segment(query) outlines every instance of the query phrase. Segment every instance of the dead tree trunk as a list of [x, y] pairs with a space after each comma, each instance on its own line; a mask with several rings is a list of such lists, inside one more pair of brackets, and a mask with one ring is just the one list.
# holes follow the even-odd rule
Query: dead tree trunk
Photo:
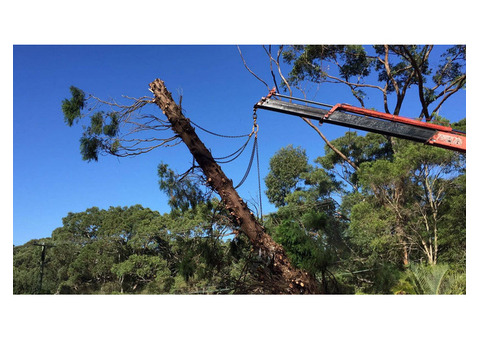
[[270, 260], [274, 287], [270, 287], [272, 293], [303, 294], [314, 294], [320, 292], [314, 277], [303, 271], [294, 268], [288, 259], [283, 248], [272, 239], [258, 222], [251, 211], [234, 188], [232, 182], [224, 173], [221, 168], [214, 160], [210, 152], [199, 138], [187, 118], [182, 114], [181, 110], [174, 101], [170, 93], [166, 88], [162, 80], [157, 79], [150, 83], [150, 88], [154, 95], [154, 102], [160, 107], [172, 126], [173, 131], [181, 138], [188, 148], [205, 175], [209, 186], [219, 194], [232, 217], [235, 218], [242, 231], [247, 235], [254, 248], [267, 255]]

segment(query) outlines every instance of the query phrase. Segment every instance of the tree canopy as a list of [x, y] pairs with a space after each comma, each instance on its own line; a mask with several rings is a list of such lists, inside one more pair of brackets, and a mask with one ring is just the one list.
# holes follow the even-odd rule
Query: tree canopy
[[[340, 178], [333, 162], [328, 169], [322, 167], [330, 155], [317, 158], [312, 166], [302, 148], [289, 146], [278, 151], [271, 160], [280, 159], [288, 153], [293, 162], [277, 163], [278, 168], [300, 163], [300, 170], [289, 174], [295, 188], [286, 192], [277, 211], [265, 216], [265, 228], [284, 249], [294, 265], [315, 275], [324, 293], [409, 293], [464, 293], [466, 256], [465, 203], [466, 178], [464, 157], [450, 151], [402, 141], [396, 145], [396, 152], [389, 157], [360, 162], [356, 157], [351, 158], [361, 166], [352, 187], [350, 177]], [[179, 177], [166, 164], [159, 164], [159, 187], [171, 197], [171, 212], [162, 214], [140, 206], [110, 208], [106, 210], [93, 207], [83, 212], [70, 213], [63, 220], [63, 226], [53, 231], [51, 237], [40, 240], [33, 240], [22, 246], [14, 247], [14, 294], [32, 294], [38, 291], [41, 263], [41, 249], [34, 244], [53, 245], [46, 251], [42, 293], [58, 294], [184, 294], [269, 293], [268, 282], [272, 279], [263, 268], [271, 265], [250, 243], [221, 202], [201, 189], [201, 183], [187, 176], [181, 183], [174, 179]], [[379, 145], [371, 135], [356, 136], [360, 145]], [[437, 281], [428, 281], [436, 266], [443, 268]], [[443, 286], [435, 291], [425, 286], [434, 284]], [[341, 147], [346, 138], [332, 141]], [[342, 200], [337, 202], [340, 193]]]
[[[375, 90], [382, 96], [384, 104], [382, 108], [384, 112], [399, 115], [408, 90], [416, 91], [421, 108], [419, 117], [424, 117], [429, 122], [445, 101], [454, 94], [466, 86], [466, 49], [465, 45], [458, 45], [450, 47], [442, 55], [437, 65], [431, 65], [430, 58], [434, 45], [375, 45], [368, 49], [364, 46], [356, 45], [303, 45], [290, 47], [283, 54], [285, 61], [293, 65], [288, 80], [294, 86], [306, 81], [315, 82], [328, 82], [346, 85], [363, 108], [367, 90]], [[376, 82], [372, 78], [372, 73], [376, 73]], [[333, 69], [329, 69], [328, 65], [334, 65]], [[394, 105], [389, 104], [393, 101]]]

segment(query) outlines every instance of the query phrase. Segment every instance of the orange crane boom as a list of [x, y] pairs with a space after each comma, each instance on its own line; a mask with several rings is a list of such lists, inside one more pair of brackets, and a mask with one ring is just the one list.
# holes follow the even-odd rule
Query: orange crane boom
[[[372, 110], [357, 107], [347, 104], [342, 104], [330, 105], [297, 98], [284, 96], [276, 93], [274, 88], [267, 96], [262, 98], [254, 107], [254, 110], [261, 109], [269, 110], [318, 120], [322, 123], [326, 123], [349, 127], [424, 143], [430, 145], [460, 152], [466, 154], [466, 133], [461, 131], [455, 130], [451, 127], [425, 122], [410, 118], [396, 116], [389, 114]], [[300, 104], [273, 99], [273, 96], [286, 98], [318, 105], [331, 107], [329, 110]]]

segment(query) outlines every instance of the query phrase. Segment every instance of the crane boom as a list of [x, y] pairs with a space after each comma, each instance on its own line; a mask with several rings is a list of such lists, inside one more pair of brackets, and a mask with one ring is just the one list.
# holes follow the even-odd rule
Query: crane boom
[[[254, 109], [263, 109], [318, 120], [322, 123], [328, 123], [401, 138], [434, 146], [465, 153], [466, 151], [466, 133], [464, 132], [455, 130], [450, 127], [424, 122], [409, 118], [396, 116], [372, 110], [357, 107], [346, 104], [337, 104], [333, 106], [317, 103], [316, 104], [324, 106], [330, 106], [330, 110], [316, 107], [273, 99], [272, 96], [276, 95], [273, 89], [267, 97], [263, 97], [254, 107]], [[306, 101], [299, 98], [287, 97], [294, 100]], [[315, 103], [310, 101], [305, 102]]]

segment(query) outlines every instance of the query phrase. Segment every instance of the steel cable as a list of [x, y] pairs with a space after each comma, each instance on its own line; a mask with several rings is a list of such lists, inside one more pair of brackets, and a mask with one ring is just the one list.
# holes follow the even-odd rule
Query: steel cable
[[[241, 147], [231, 154], [223, 157], [214, 157], [214, 160], [218, 162], [217, 163], [225, 164], [233, 161], [239, 157], [243, 152], [247, 146], [251, 138], [251, 134], [245, 144], [241, 146]], [[218, 160], [223, 160], [234, 156], [236, 156], [235, 157], [229, 160], [221, 161]]]
[[[214, 157], [214, 159], [217, 163], [224, 164], [232, 162], [240, 156], [246, 148], [253, 134], [255, 134], [254, 142], [248, 166], [245, 173], [243, 177], [235, 188], [236, 189], [243, 185], [248, 177], [252, 167], [254, 159], [256, 156], [258, 184], [260, 212], [260, 219], [263, 225], [263, 213], [262, 209], [261, 188], [260, 166], [259, 161], [258, 141], [257, 137], [258, 125], [256, 125], [256, 112], [254, 112], [254, 127], [253, 129], [257, 128], [257, 131], [252, 130], [251, 134], [237, 135], [226, 135], [213, 132], [202, 127], [192, 121], [190, 121], [194, 126], [200, 129], [205, 132], [218, 137], [227, 138], [241, 138], [248, 137], [247, 141], [238, 149], [232, 153], [226, 156], [220, 157]], [[231, 157], [234, 158], [227, 159]]]
[[251, 136], [251, 134], [239, 135], [232, 136], [228, 135], [219, 134], [208, 130], [202, 127], [190, 120], [190, 123], [207, 133], [220, 137], [227, 138], [241, 138]]
[[245, 181], [247, 178], [250, 172], [253, 162], [255, 154], [255, 151], [257, 147], [257, 138], [255, 138], [251, 156], [250, 159], [247, 169], [242, 179], [236, 187], [235, 185], [235, 189], [239, 188]]
[[261, 185], [260, 167], [259, 160], [259, 149], [257, 140], [257, 136], [256, 135], [255, 141], [257, 142], [256, 145], [256, 149], [257, 167], [258, 187], [260, 211], [260, 219], [262, 226], [263, 224], [263, 214], [262, 203], [262, 199], [261, 194], [262, 196]]

